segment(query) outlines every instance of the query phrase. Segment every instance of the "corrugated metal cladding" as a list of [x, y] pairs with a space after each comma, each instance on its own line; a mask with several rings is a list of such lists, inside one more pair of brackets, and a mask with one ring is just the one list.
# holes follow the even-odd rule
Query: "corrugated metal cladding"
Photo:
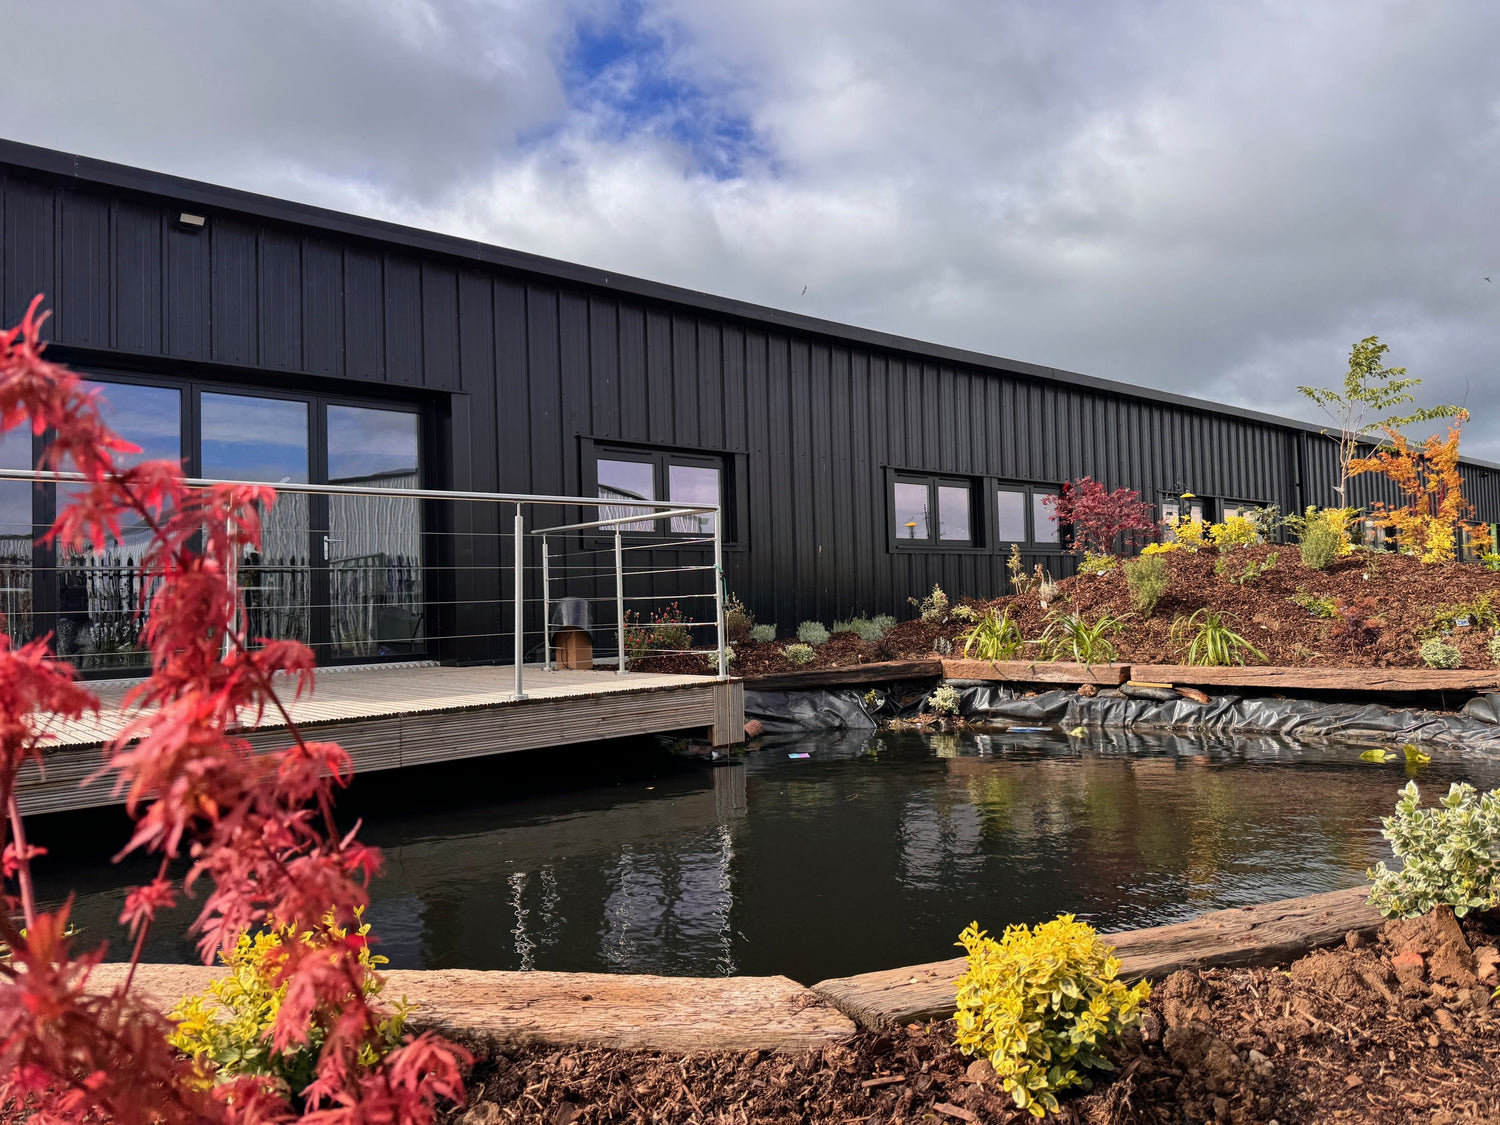
[[[940, 582], [951, 594], [993, 595], [1004, 587], [1005, 556], [1000, 550], [915, 552], [891, 549], [887, 469], [1054, 483], [1085, 474], [1155, 496], [1188, 490], [1205, 497], [1298, 506], [1333, 501], [1333, 444], [1302, 426], [1046, 373], [1023, 364], [944, 359], [945, 349], [872, 343], [862, 330], [770, 323], [788, 316], [553, 263], [460, 242], [15, 145], [0, 145], [4, 321], [11, 324], [37, 291], [51, 299], [53, 338], [71, 361], [100, 369], [160, 371], [253, 386], [305, 386], [422, 401], [432, 417], [427, 464], [429, 484], [498, 491], [577, 494], [587, 486], [584, 439], [730, 454], [746, 536], [726, 557], [730, 583], [763, 621], [781, 622], [903, 610], [908, 597]], [[470, 567], [456, 596], [493, 604], [499, 543], [487, 540], [453, 560]], [[1474, 466], [1469, 485], [1485, 519], [1500, 519], [1500, 472]], [[481, 608], [449, 626], [473, 633], [496, 632], [494, 609]], [[1065, 574], [1072, 563], [1057, 553], [1027, 556]], [[177, 222], [184, 209], [208, 216], [202, 229]], [[1354, 495], [1375, 499], [1377, 482], [1361, 480]], [[455, 528], [469, 527], [470, 513], [452, 513]]]

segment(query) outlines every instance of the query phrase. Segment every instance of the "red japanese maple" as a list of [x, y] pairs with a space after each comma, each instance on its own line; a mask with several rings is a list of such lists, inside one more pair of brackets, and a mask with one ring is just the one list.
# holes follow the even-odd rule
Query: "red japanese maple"
[[[41, 761], [44, 723], [52, 716], [77, 717], [98, 704], [41, 640], [17, 648], [0, 632], [0, 827], [5, 883], [0, 935], [11, 955], [0, 962], [0, 1111], [29, 1108], [32, 1121], [284, 1121], [297, 1116], [291, 1106], [250, 1078], [200, 1091], [191, 1083], [189, 1066], [168, 1044], [165, 1018], [131, 993], [131, 982], [155, 914], [201, 883], [206, 889], [196, 928], [204, 961], [268, 918], [314, 935], [310, 943], [284, 942], [279, 973], [288, 988], [272, 1033], [275, 1046], [306, 1042], [313, 1016], [334, 1016], [312, 1086], [302, 1093], [304, 1120], [330, 1125], [376, 1122], [430, 1122], [439, 1099], [462, 1100], [464, 1051], [430, 1034], [415, 1036], [372, 1067], [359, 1063], [360, 1048], [376, 1040], [378, 1018], [365, 999], [359, 940], [338, 934], [364, 905], [381, 857], [336, 824], [333, 793], [350, 780], [350, 759], [339, 745], [305, 740], [278, 697], [279, 685], [299, 694], [312, 684], [313, 654], [302, 644], [245, 637], [234, 565], [243, 552], [259, 546], [262, 513], [275, 502], [274, 489], [256, 486], [188, 487], [177, 464], [158, 461], [125, 467], [116, 456], [139, 451], [107, 429], [90, 392], [74, 374], [44, 358], [38, 296], [19, 325], [0, 334], [0, 431], [22, 426], [51, 435], [42, 468], [80, 473], [82, 483], [47, 535], [62, 548], [101, 547], [128, 522], [148, 528], [153, 540], [142, 561], [142, 607], [152, 672], [131, 696], [143, 715], [108, 746], [106, 763], [136, 827], [126, 849], [160, 856], [158, 876], [129, 893], [121, 919], [132, 938], [129, 974], [114, 991], [89, 990], [88, 979], [105, 950], [73, 953], [67, 934], [68, 911], [41, 912], [32, 889], [31, 865], [40, 851], [28, 845], [16, 798], [17, 775], [28, 760]], [[259, 754], [235, 730], [240, 717], [270, 708], [285, 722], [290, 746]], [[168, 874], [178, 856], [191, 861], [180, 883]]]
[[1045, 497], [1044, 502], [1050, 507], [1059, 526], [1068, 528], [1069, 546], [1076, 551], [1098, 554], [1111, 554], [1120, 549], [1129, 549], [1149, 540], [1155, 529], [1151, 506], [1141, 501], [1139, 492], [1121, 487], [1109, 492], [1102, 483], [1084, 476], [1063, 484], [1058, 494]]

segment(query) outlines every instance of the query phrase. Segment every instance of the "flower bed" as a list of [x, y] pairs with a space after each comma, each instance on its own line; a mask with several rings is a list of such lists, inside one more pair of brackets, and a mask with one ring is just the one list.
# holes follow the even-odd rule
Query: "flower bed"
[[[1161, 555], [1170, 575], [1168, 588], [1150, 615], [1133, 613], [1127, 581], [1119, 568], [1060, 581], [1055, 595], [1045, 606], [1036, 591], [984, 601], [963, 600], [963, 608], [1009, 610], [1028, 642], [1041, 636], [1053, 613], [1077, 613], [1092, 621], [1106, 614], [1125, 619], [1128, 626], [1113, 638], [1120, 663], [1182, 664], [1188, 647], [1182, 635], [1173, 636], [1173, 622], [1206, 608], [1229, 614], [1230, 624], [1264, 655], [1266, 664], [1281, 666], [1425, 667], [1420, 652], [1423, 642], [1436, 635], [1458, 650], [1458, 668], [1493, 669], [1497, 663], [1489, 648], [1494, 629], [1475, 621], [1455, 627], [1438, 620], [1489, 595], [1500, 612], [1500, 574], [1470, 563], [1425, 564], [1412, 557], [1386, 552], [1357, 552], [1319, 571], [1301, 563], [1296, 547], [1256, 545], [1223, 552], [1178, 550]], [[813, 663], [797, 667], [783, 655], [790, 638], [772, 643], [738, 642], [731, 672], [741, 677], [925, 657], [946, 647], [959, 657], [968, 625], [962, 610], [943, 621], [915, 619], [896, 624], [880, 641], [866, 641], [851, 633], [834, 633], [828, 642], [814, 649]], [[632, 666], [642, 671], [701, 673], [706, 664], [696, 655], [645, 658]], [[1262, 567], [1274, 552], [1276, 563], [1244, 584], [1234, 581], [1250, 566]], [[1019, 658], [1035, 659], [1029, 645]]]
[[[1284, 969], [1177, 972], [1155, 989], [1139, 1032], [1131, 1032], [1113, 1053], [1117, 1076], [1084, 1096], [1065, 1102], [1055, 1121], [1122, 1123], [1192, 1120], [1250, 1123], [1347, 1120], [1366, 1122], [1483, 1120], [1500, 1111], [1500, 1015], [1489, 996], [1495, 985], [1493, 950], [1500, 924], [1493, 915], [1455, 922], [1449, 914], [1389, 924], [1374, 942], [1353, 935], [1342, 949], [1315, 952]], [[955, 1050], [951, 1020], [860, 1035], [848, 1043], [795, 1054], [752, 1052], [676, 1054], [590, 1049], [529, 1049], [483, 1056], [470, 1083], [469, 1125], [540, 1120], [561, 1124], [647, 1118], [661, 1123], [716, 1121], [1033, 1122], [1001, 1093], [987, 1067]]]

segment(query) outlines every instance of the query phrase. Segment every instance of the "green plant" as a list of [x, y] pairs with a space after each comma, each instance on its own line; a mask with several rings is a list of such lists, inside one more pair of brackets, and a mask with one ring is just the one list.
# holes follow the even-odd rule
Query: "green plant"
[[979, 611], [969, 605], [959, 605], [952, 608], [951, 619], [966, 624], [971, 624], [979, 618]]
[[1212, 524], [1208, 530], [1209, 537], [1220, 551], [1225, 551], [1254, 544], [1260, 540], [1259, 529], [1255, 521], [1245, 515], [1230, 515], [1221, 523]]
[[1267, 658], [1245, 638], [1231, 628], [1233, 616], [1204, 607], [1187, 617], [1179, 617], [1173, 623], [1171, 634], [1175, 641], [1188, 640], [1185, 662], [1190, 666], [1227, 666], [1244, 664], [1246, 654], [1263, 661]]
[[1098, 554], [1088, 553], [1078, 567], [1078, 575], [1083, 576], [1100, 575], [1115, 569], [1119, 564], [1119, 560], [1116, 556], [1109, 554]]
[[996, 608], [991, 606], [985, 613], [963, 637], [963, 657], [990, 661], [1011, 660], [1019, 653], [1024, 644], [1018, 625], [1011, 617], [1008, 608], [1002, 613]]
[[1009, 926], [998, 942], [973, 924], [962, 932], [958, 944], [967, 952], [968, 966], [956, 984], [956, 1044], [964, 1053], [986, 1058], [1017, 1107], [1038, 1118], [1058, 1109], [1057, 1095], [1073, 1088], [1088, 1089], [1093, 1083], [1088, 1071], [1114, 1069], [1102, 1049], [1139, 1021], [1142, 1006], [1151, 993], [1145, 981], [1128, 988], [1118, 980], [1120, 964], [1112, 949], [1090, 926], [1064, 915], [1035, 927]]
[[1481, 564], [1488, 570], [1493, 571], [1500, 571], [1500, 552], [1493, 550], [1482, 552], [1480, 559]]
[[1440, 607], [1434, 613], [1431, 623], [1431, 629], [1435, 633], [1453, 629], [1463, 625], [1479, 628], [1495, 629], [1500, 626], [1500, 613], [1497, 613], [1495, 592], [1485, 591], [1469, 601]]
[[1323, 570], [1337, 560], [1344, 544], [1337, 527], [1326, 519], [1313, 517], [1309, 508], [1309, 515], [1301, 526], [1299, 549], [1304, 564], [1313, 569]]
[[1449, 905], [1460, 918], [1472, 909], [1487, 909], [1500, 906], [1500, 789], [1481, 794], [1468, 783], [1454, 783], [1437, 807], [1422, 809], [1417, 783], [1409, 782], [1401, 791], [1394, 815], [1383, 819], [1383, 833], [1403, 867], [1392, 872], [1382, 861], [1367, 873], [1373, 884], [1369, 901], [1389, 917], [1415, 917], [1439, 905]]
[[724, 616], [726, 639], [732, 643], [741, 643], [749, 639], [754, 625], [754, 616], [737, 596], [731, 594], [724, 605]]
[[1081, 664], [1106, 663], [1116, 659], [1117, 650], [1110, 637], [1122, 631], [1125, 618], [1104, 614], [1096, 621], [1091, 623], [1079, 613], [1054, 616], [1039, 641], [1043, 651], [1043, 659], [1051, 661], [1070, 661]]
[[[712, 674], [717, 674], [719, 665], [717, 649], [710, 649], [700, 653]], [[726, 668], [732, 667], [736, 657], [736, 652], [733, 644], [725, 644], [725, 662]]]
[[797, 638], [802, 643], [814, 647], [821, 646], [829, 640], [830, 635], [828, 629], [820, 623], [815, 621], [804, 621], [797, 627]]
[[1171, 574], [1167, 561], [1160, 553], [1144, 554], [1123, 564], [1123, 570], [1129, 591], [1133, 610], [1145, 616], [1150, 616], [1162, 596], [1170, 586]]
[[926, 699], [926, 703], [933, 713], [940, 715], [958, 715], [960, 706], [960, 694], [957, 688], [947, 684], [943, 684], [935, 689]]
[[1244, 587], [1258, 579], [1276, 566], [1279, 556], [1277, 552], [1271, 552], [1260, 562], [1250, 561], [1236, 574], [1228, 557], [1220, 555], [1215, 564], [1215, 574], [1230, 583]]
[[1436, 669], [1454, 669], [1460, 666], [1462, 659], [1462, 653], [1457, 647], [1440, 637], [1431, 637], [1421, 643], [1419, 650], [1419, 656], [1428, 667]]
[[1495, 664], [1500, 665], [1500, 631], [1491, 634], [1487, 647], [1488, 654]]
[[625, 616], [626, 630], [626, 653], [633, 659], [656, 653], [683, 652], [692, 649], [692, 634], [678, 603], [674, 601], [661, 611], [650, 613], [648, 621], [642, 622], [637, 611], [627, 611]]
[[950, 600], [939, 584], [934, 584], [931, 593], [920, 600], [914, 597], [908, 598], [909, 604], [917, 608], [922, 620], [933, 623], [940, 623], [948, 619]]
[[750, 631], [750, 639], [757, 643], [773, 643], [776, 639], [776, 628], [774, 624], [765, 623], [754, 625]]
[[1304, 588], [1299, 587], [1297, 591], [1289, 600], [1307, 610], [1311, 616], [1322, 618], [1331, 618], [1335, 616], [1337, 611], [1337, 601], [1332, 598], [1313, 595]]
[[1418, 409], [1407, 415], [1395, 414], [1395, 408], [1415, 403], [1411, 391], [1422, 383], [1420, 378], [1406, 378], [1405, 367], [1384, 367], [1382, 361], [1390, 346], [1380, 343], [1377, 336], [1369, 336], [1352, 345], [1342, 389], [1299, 386], [1298, 390], [1321, 409], [1337, 426], [1340, 478], [1335, 490], [1341, 500], [1345, 500], [1348, 480], [1361, 445], [1373, 430], [1398, 430], [1410, 425], [1442, 417], [1467, 416], [1463, 408], [1449, 405]]
[[[168, 1041], [196, 1064], [204, 1086], [245, 1075], [269, 1078], [284, 1096], [298, 1098], [315, 1077], [319, 1055], [339, 1012], [333, 1007], [318, 1009], [304, 1041], [279, 1050], [272, 1043], [272, 1033], [289, 985], [277, 980], [285, 957], [284, 947], [291, 941], [313, 946], [314, 934], [285, 927], [241, 935], [232, 949], [219, 955], [229, 972], [212, 980], [204, 992], [181, 999], [169, 1016], [176, 1025]], [[353, 935], [328, 920], [330, 935], [359, 942], [359, 963], [367, 968], [362, 995], [372, 1001], [383, 991], [384, 979], [374, 970], [388, 960], [371, 952], [367, 940], [370, 927], [356, 911], [357, 928]], [[377, 1042], [363, 1046], [358, 1063], [369, 1067], [400, 1044], [409, 1008], [403, 1001], [381, 1015]]]
[[815, 650], [811, 645], [804, 643], [793, 643], [784, 648], [783, 653], [788, 661], [796, 666], [804, 666], [813, 662], [816, 656]]
[[1032, 574], [1026, 573], [1019, 545], [1013, 542], [1005, 565], [1013, 593], [1020, 595], [1028, 593], [1035, 589], [1042, 580], [1040, 564]]
[[872, 619], [859, 617], [834, 622], [831, 632], [835, 633], [846, 632], [854, 633], [864, 641], [874, 643], [880, 641], [895, 623], [894, 618], [884, 615]]

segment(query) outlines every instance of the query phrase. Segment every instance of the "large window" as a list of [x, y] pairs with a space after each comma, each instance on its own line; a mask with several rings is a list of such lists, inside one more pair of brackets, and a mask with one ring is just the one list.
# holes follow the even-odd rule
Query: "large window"
[[997, 483], [995, 494], [997, 524], [996, 541], [1003, 550], [1011, 544], [1049, 548], [1059, 546], [1060, 532], [1047, 498], [1057, 494], [1057, 488], [1050, 485], [1002, 481]]
[[[595, 495], [604, 499], [633, 500], [662, 500], [681, 504], [725, 506], [726, 497], [724, 460], [717, 456], [686, 452], [594, 446]], [[712, 537], [714, 530], [714, 516], [707, 512], [671, 517], [667, 531], [672, 536], [695, 538]], [[599, 518], [608, 519], [633, 515], [643, 510], [626, 504], [601, 505]], [[622, 532], [660, 532], [658, 520], [645, 519], [621, 525]]]
[[[283, 490], [263, 517], [261, 548], [242, 557], [239, 571], [249, 636], [301, 640], [318, 648], [321, 659], [358, 660], [419, 653], [430, 627], [424, 618], [422, 501], [399, 496], [310, 495]], [[143, 451], [126, 458], [179, 460], [188, 476], [265, 482], [275, 485], [326, 483], [405, 490], [420, 488], [420, 414], [413, 410], [298, 393], [252, 392], [193, 382], [168, 385], [112, 376], [94, 383], [106, 422]], [[25, 573], [33, 556], [20, 546], [33, 538], [31, 487], [8, 488], [0, 481], [0, 611], [24, 608], [34, 631], [54, 631], [58, 651], [88, 670], [139, 666], [145, 527], [126, 525], [117, 539], [98, 550], [41, 552], [49, 580], [35, 581]], [[31, 465], [30, 443], [9, 438], [0, 444], [0, 465]], [[55, 503], [49, 488], [35, 518], [45, 524]], [[56, 503], [66, 503], [71, 486], [59, 486]]]
[[[29, 641], [33, 634], [32, 570], [34, 536], [32, 502], [33, 489], [27, 481], [0, 481], [0, 615], [4, 615], [0, 626], [17, 644]], [[23, 470], [33, 468], [32, 437], [28, 428], [23, 427], [0, 434], [0, 468]]]
[[891, 497], [892, 537], [897, 548], [962, 548], [975, 546], [977, 541], [972, 482], [964, 478], [899, 473], [893, 476]]

